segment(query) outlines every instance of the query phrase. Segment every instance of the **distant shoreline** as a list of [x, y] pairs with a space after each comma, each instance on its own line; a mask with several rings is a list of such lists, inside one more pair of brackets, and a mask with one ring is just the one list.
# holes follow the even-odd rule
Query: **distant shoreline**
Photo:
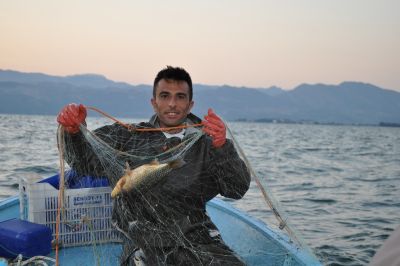
[[[233, 122], [258, 123], [282, 124], [287, 124], [310, 125], [320, 125], [343, 126], [361, 126], [384, 127], [400, 127], [400, 123], [384, 122], [380, 122], [376, 124], [358, 123], [347, 123], [329, 122], [307, 121], [300, 121], [285, 119], [268, 119], [270, 118], [254, 119], [241, 118], [237, 119], [230, 119], [226, 121]], [[47, 116], [56, 117], [58, 114], [41, 114], [7, 113], [0, 113], [0, 116], [5, 115], [28, 116]], [[130, 117], [124, 116], [118, 116], [118, 118], [125, 119], [131, 119], [143, 121], [147, 121], [149, 119], [147, 118]], [[90, 117], [95, 118], [103, 117], [97, 114], [94, 114]]]
[[312, 125], [322, 125], [343, 126], [366, 126], [385, 127], [400, 127], [400, 123], [382, 122], [376, 123], [378, 124], [358, 123], [347, 123], [329, 122], [307, 121], [299, 121], [284, 119], [247, 119], [244, 118], [240, 119], [231, 120], [234, 122], [241, 122], [258, 123], [262, 123], [283, 124], [291, 124]]

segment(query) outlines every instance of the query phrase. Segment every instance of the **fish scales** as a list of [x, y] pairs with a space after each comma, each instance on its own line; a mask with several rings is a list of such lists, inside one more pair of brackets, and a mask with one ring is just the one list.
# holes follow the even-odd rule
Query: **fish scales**
[[128, 163], [125, 172], [125, 174], [119, 179], [111, 194], [112, 199], [123, 192], [128, 192], [134, 189], [140, 192], [145, 192], [146, 189], [150, 188], [156, 184], [160, 181], [172, 170], [180, 167], [184, 164], [182, 160], [175, 160], [170, 162], [161, 164], [157, 161], [142, 165], [132, 170], [130, 168]]

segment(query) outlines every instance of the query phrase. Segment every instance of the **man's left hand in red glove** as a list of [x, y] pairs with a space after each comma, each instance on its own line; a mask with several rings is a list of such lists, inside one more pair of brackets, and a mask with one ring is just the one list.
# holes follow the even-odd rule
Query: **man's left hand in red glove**
[[210, 108], [207, 115], [205, 117], [204, 115], [203, 126], [204, 124], [203, 130], [206, 134], [210, 135], [213, 141], [213, 146], [216, 148], [222, 147], [225, 144], [226, 140], [226, 129], [225, 125], [220, 117], [216, 115], [212, 109]]

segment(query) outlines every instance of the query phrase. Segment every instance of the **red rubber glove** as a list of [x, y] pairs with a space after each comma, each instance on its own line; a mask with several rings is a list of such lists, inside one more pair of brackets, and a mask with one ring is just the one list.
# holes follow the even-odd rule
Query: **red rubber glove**
[[58, 115], [57, 120], [59, 124], [63, 125], [66, 131], [73, 134], [79, 132], [79, 126], [80, 124], [85, 122], [85, 119], [87, 115], [87, 112], [85, 106], [81, 104], [80, 105], [74, 104], [76, 103], [72, 103], [63, 107], [63, 108]]
[[217, 116], [211, 108], [209, 109], [208, 110], [208, 115], [204, 116], [203, 125], [204, 125], [203, 130], [204, 132], [212, 137], [213, 142], [213, 146], [216, 148], [222, 147], [225, 144], [226, 140], [226, 129], [225, 125], [221, 119], [221, 118]]

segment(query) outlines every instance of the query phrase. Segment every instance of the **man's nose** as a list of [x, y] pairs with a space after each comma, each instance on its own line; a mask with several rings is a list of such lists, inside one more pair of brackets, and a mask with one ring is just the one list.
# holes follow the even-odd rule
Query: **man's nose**
[[176, 99], [173, 97], [171, 97], [168, 103], [170, 107], [175, 107], [176, 105]]

